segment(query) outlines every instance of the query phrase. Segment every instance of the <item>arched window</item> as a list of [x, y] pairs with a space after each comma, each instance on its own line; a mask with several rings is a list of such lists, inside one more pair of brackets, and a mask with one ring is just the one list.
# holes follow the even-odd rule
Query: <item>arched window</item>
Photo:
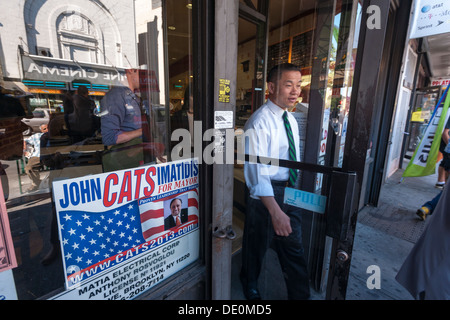
[[75, 12], [63, 13], [57, 20], [57, 24], [56, 28], [58, 36], [59, 48], [60, 48], [61, 58], [81, 62], [99, 63], [99, 53], [97, 32], [92, 22], [87, 18]]

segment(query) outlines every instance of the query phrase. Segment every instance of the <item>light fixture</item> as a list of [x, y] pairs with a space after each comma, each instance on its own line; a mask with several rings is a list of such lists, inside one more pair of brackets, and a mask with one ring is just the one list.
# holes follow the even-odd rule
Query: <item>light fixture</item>
[[174, 26], [168, 26], [168, 29], [172, 31], [176, 30], [176, 27]]
[[186, 5], [186, 8], [191, 9], [192, 9], [192, 4], [190, 3]]

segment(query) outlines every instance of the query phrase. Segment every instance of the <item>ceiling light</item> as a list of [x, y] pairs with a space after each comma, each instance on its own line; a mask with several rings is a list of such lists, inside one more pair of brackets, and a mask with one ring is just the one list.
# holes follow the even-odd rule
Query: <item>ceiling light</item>
[[168, 26], [168, 29], [172, 31], [176, 30], [176, 27], [174, 26]]

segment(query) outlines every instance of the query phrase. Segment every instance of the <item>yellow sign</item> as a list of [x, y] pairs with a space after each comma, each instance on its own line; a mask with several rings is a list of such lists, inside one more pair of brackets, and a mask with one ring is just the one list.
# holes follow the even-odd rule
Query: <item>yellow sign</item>
[[98, 91], [89, 91], [89, 95], [96, 96], [102, 96], [106, 95], [106, 92]]
[[49, 89], [40, 89], [30, 88], [29, 91], [31, 93], [51, 94], [62, 94], [62, 92], [61, 90]]
[[228, 103], [230, 102], [230, 98], [231, 86], [230, 88], [231, 81], [226, 79], [220, 79], [219, 84], [219, 102]]
[[412, 114], [411, 121], [414, 122], [424, 122], [424, 118], [422, 116], [422, 111], [416, 111], [418, 112], [413, 112]]

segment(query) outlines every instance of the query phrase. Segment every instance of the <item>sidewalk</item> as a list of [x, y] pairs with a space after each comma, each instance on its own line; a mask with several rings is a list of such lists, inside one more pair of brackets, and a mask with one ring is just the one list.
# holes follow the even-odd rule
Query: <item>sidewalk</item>
[[[416, 210], [425, 202], [431, 199], [440, 192], [434, 186], [437, 180], [437, 175], [422, 177], [407, 178], [400, 184], [400, 180], [404, 170], [398, 170], [383, 186], [378, 207], [367, 207], [359, 212], [354, 245], [352, 262], [346, 300], [412, 300], [411, 295], [401, 286], [396, 282], [395, 277], [407, 256], [422, 233], [428, 221], [420, 221], [415, 214]], [[368, 290], [366, 283], [371, 274], [367, 273], [367, 268], [372, 265], [379, 266], [381, 273], [381, 289]]]

